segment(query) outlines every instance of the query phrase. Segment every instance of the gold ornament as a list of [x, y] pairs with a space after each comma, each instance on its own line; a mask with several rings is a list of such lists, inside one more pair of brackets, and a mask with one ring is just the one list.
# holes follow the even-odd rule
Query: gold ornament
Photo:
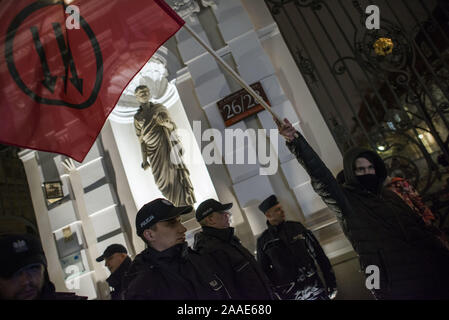
[[379, 38], [374, 44], [373, 46], [376, 54], [380, 56], [385, 56], [392, 53], [394, 45], [393, 41], [389, 38]]

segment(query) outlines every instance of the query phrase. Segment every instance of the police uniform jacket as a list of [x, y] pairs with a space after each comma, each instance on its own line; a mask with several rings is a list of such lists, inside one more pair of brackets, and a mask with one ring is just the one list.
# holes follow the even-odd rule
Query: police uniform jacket
[[126, 258], [120, 265], [106, 280], [106, 281], [112, 289], [111, 292], [111, 300], [121, 300], [122, 298], [122, 284], [123, 278], [130, 266], [132, 262], [130, 257], [126, 257]]
[[183, 243], [174, 246], [164, 251], [160, 252], [150, 247], [145, 250], [136, 256], [124, 278], [124, 300], [225, 300], [231, 298], [226, 287], [217, 271], [212, 260], [211, 261], [188, 248], [187, 243]]
[[299, 280], [300, 281], [313, 276], [318, 277], [315, 261], [319, 264], [328, 290], [336, 289], [336, 279], [331, 265], [328, 259], [314, 235], [299, 222], [286, 221], [276, 226], [271, 225], [267, 222], [268, 227], [257, 240], [257, 257], [258, 261], [269, 278], [276, 286], [282, 286]]
[[196, 234], [195, 237], [194, 249], [200, 253], [211, 256], [214, 260], [224, 271], [225, 277], [231, 285], [232, 294], [234, 299], [247, 300], [270, 300], [274, 297], [272, 291], [270, 282], [257, 263], [254, 256], [243, 246], [240, 241], [234, 234], [234, 228], [220, 229], [204, 226], [202, 232]]

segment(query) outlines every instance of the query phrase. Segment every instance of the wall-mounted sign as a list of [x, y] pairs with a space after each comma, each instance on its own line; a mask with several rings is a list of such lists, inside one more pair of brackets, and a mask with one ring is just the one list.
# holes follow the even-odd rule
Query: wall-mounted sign
[[[259, 112], [264, 110], [263, 106], [258, 103], [244, 88], [232, 94], [217, 102], [218, 107], [225, 123], [226, 127], [230, 126], [241, 120]], [[270, 104], [266, 95], [260, 82], [258, 82], [251, 85], [251, 87], [269, 106]]]
[[70, 226], [63, 228], [62, 233], [63, 231], [63, 237], [65, 242], [69, 241], [73, 239], [73, 234]]
[[60, 181], [54, 181], [50, 182], [45, 182], [43, 183], [43, 187], [45, 192], [45, 196], [48, 202], [51, 203], [55, 202], [62, 199], [64, 196], [62, 186], [62, 182]]

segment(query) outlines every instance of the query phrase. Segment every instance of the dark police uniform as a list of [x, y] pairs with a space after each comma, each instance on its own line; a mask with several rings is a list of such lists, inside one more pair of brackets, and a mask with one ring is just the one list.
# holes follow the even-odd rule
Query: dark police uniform
[[160, 252], [149, 247], [141, 253], [137, 255], [132, 264], [124, 279], [124, 285], [126, 288], [124, 295], [124, 300], [227, 300], [231, 298], [226, 287], [221, 278], [216, 271], [217, 269], [213, 262], [195, 252], [188, 247], [186, 242], [174, 246], [164, 251]]
[[[195, 237], [194, 249], [201, 254], [210, 256], [223, 271], [225, 277], [225, 282], [229, 284], [231, 293], [233, 299], [246, 300], [272, 300], [274, 297], [270, 283], [266, 276], [251, 253], [242, 245], [240, 241], [234, 234], [234, 228], [230, 227], [221, 229], [203, 225], [201, 232], [197, 233]], [[226, 214], [233, 204], [231, 203], [223, 204], [213, 199], [209, 199], [202, 202], [198, 207], [196, 211], [196, 219], [199, 222], [215, 212], [221, 214]]]
[[254, 257], [241, 243], [239, 239], [234, 234], [234, 228], [219, 229], [208, 227], [203, 227], [203, 231], [195, 235], [194, 249], [202, 254], [211, 256], [224, 272], [226, 279], [230, 279], [225, 283], [232, 283], [233, 285], [230, 290], [234, 299], [243, 300], [270, 300], [274, 298], [269, 280], [261, 269]]
[[[205, 256], [199, 254], [188, 247], [186, 241], [161, 251], [149, 247], [136, 256], [124, 278], [123, 283], [125, 300], [226, 300], [232, 298], [214, 261]], [[190, 206], [176, 207], [170, 202], [164, 199], [157, 199], [141, 207], [136, 216], [136, 229], [139, 237], [143, 237], [143, 232], [160, 221], [168, 221], [181, 215], [191, 212], [193, 208]]]
[[[312, 232], [308, 230], [299, 222], [285, 221], [276, 226], [272, 226], [267, 222], [268, 227], [257, 240], [257, 259], [265, 273], [274, 285], [276, 294], [282, 299], [291, 300], [327, 300], [330, 293], [336, 289], [336, 279], [330, 262]], [[275, 198], [268, 198], [264, 205], [270, 208], [278, 203]], [[319, 276], [315, 261], [317, 262], [321, 270], [327, 286], [324, 286]], [[263, 204], [261, 210], [264, 212]]]
[[[132, 262], [131, 258], [128, 255], [122, 262], [118, 268], [113, 272], [110, 275], [106, 280], [110, 288], [110, 294], [111, 300], [122, 300], [122, 286], [123, 278], [130, 266]], [[102, 255], [95, 260], [98, 262], [100, 262], [110, 257], [116, 253], [121, 253], [128, 254], [127, 249], [123, 245], [119, 244], [112, 244], [107, 247]]]

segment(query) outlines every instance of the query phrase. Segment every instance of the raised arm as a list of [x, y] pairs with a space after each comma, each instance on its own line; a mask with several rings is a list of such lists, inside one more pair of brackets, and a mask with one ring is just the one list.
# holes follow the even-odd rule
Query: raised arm
[[330, 171], [312, 148], [301, 134], [295, 130], [291, 123], [286, 118], [284, 123], [279, 123], [276, 119], [275, 121], [278, 126], [280, 134], [287, 140], [286, 144], [289, 149], [296, 157], [298, 161], [308, 173], [311, 179], [311, 185], [315, 191], [332, 211], [334, 211], [338, 219], [342, 219], [342, 216], [349, 213], [351, 209], [345, 196], [342, 189]]

